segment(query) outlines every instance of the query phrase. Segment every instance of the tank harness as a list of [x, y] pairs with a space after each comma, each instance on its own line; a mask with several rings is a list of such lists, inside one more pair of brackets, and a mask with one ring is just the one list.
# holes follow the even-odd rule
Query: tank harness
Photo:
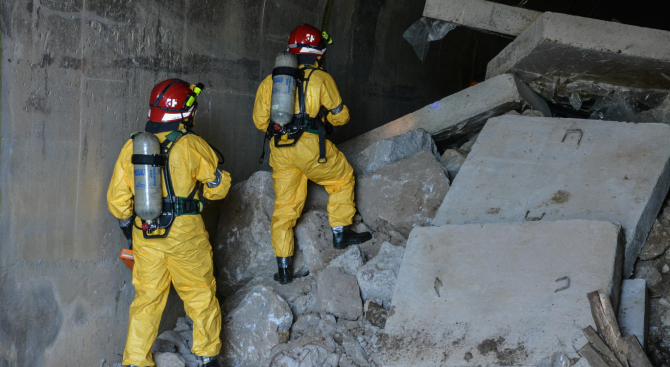
[[[316, 118], [311, 118], [306, 111], [305, 102], [305, 97], [311, 76], [315, 70], [326, 71], [321, 67], [313, 67], [309, 65], [305, 65], [302, 69], [297, 69], [293, 77], [298, 81], [298, 99], [300, 108], [300, 112], [294, 116], [293, 120], [283, 127], [271, 121], [266, 132], [265, 139], [270, 140], [274, 137], [274, 146], [278, 148], [294, 146], [305, 131], [319, 135], [319, 157], [318, 162], [322, 164], [327, 162], [326, 151], [326, 135], [330, 134], [334, 131], [334, 127], [326, 120], [326, 116], [331, 112], [338, 113], [342, 110], [342, 105], [338, 106], [332, 110], [327, 110], [322, 106]], [[264, 142], [262, 154], [258, 162], [262, 164], [265, 156], [265, 144]], [[306, 70], [312, 71], [305, 77]], [[285, 74], [287, 70], [280, 70]], [[280, 68], [285, 69], [290, 70], [290, 68]], [[275, 71], [272, 73], [274, 78]]]
[[[142, 230], [144, 238], [149, 239], [167, 237], [176, 217], [184, 215], [197, 215], [201, 213], [205, 207], [209, 207], [209, 203], [203, 196], [204, 185], [197, 180], [195, 187], [187, 197], [180, 197], [175, 194], [170, 172], [169, 161], [169, 157], [171, 150], [174, 146], [183, 136], [190, 135], [198, 135], [186, 127], [181, 129], [175, 130], [166, 135], [165, 139], [161, 144], [161, 153], [157, 155], [141, 155], [133, 154], [131, 160], [133, 164], [144, 164], [162, 167], [164, 182], [168, 193], [167, 197], [163, 197], [162, 212], [155, 225], [151, 226], [145, 221], [141, 220], [142, 224], [141, 228], [137, 227], [133, 217], [133, 223], [137, 228]], [[220, 159], [218, 163], [220, 165], [224, 163], [224, 158], [220, 151], [208, 143], [216, 153]], [[159, 229], [164, 229], [164, 234], [150, 234]], [[138, 133], [135, 133], [130, 136], [132, 140]], [[194, 197], [198, 193], [198, 200]], [[175, 124], [177, 128], [179, 124]]]

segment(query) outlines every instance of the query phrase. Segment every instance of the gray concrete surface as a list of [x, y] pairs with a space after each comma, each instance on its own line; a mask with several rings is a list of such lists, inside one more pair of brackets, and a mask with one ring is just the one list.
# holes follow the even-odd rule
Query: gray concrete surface
[[631, 335], [635, 335], [641, 344], [646, 348], [649, 325], [649, 294], [647, 290], [645, 279], [623, 279], [621, 286], [621, 293], [618, 314], [618, 322], [623, 336]]
[[514, 36], [517, 36], [530, 26], [535, 19], [543, 13], [520, 7], [509, 6], [489, 1], [479, 0], [427, 0], [425, 6], [423, 16], [442, 20], [473, 28]]
[[446, 143], [469, 139], [478, 132], [489, 118], [503, 114], [511, 110], [520, 108], [524, 102], [531, 104], [538, 110], [544, 110], [548, 117], [550, 112], [546, 103], [512, 75], [502, 75], [471, 87], [437, 101], [418, 110], [348, 141], [338, 146], [345, 155], [352, 156], [362, 151], [373, 143], [420, 128], [431, 134], [435, 140]]
[[[125, 241], [106, 207], [105, 196], [115, 159], [130, 134], [145, 127], [149, 91], [156, 82], [173, 76], [203, 83], [208, 87], [199, 99], [200, 106], [195, 130], [226, 155], [226, 168], [237, 183], [261, 167], [257, 162], [264, 135], [252, 125], [251, 114], [257, 86], [271, 71], [276, 54], [284, 49], [290, 29], [303, 22], [320, 25], [326, 1], [276, 0], [261, 2], [227, 1], [113, 1], [93, 0], [33, 1], [3, 0], [2, 5], [2, 113], [0, 167], [0, 239], [1, 311], [0, 336], [0, 365], [22, 366], [109, 365], [119, 361], [125, 341], [127, 311], [132, 296], [131, 275], [117, 258]], [[339, 132], [344, 136], [363, 132], [412, 111], [456, 91], [468, 83], [470, 59], [475, 32], [458, 29], [456, 39], [439, 42], [450, 47], [450, 53], [431, 52], [423, 68], [409, 44], [398, 42], [406, 28], [422, 15], [423, 4], [393, 0], [383, 3], [346, 0], [333, 4], [329, 31], [336, 41], [329, 49], [327, 65], [353, 115], [350, 125]], [[216, 207], [205, 214], [210, 230], [216, 229]], [[179, 310], [179, 303], [169, 306]]]
[[[503, 223], [476, 225], [456, 225], [416, 228], [409, 238], [395, 289], [383, 340], [384, 366], [536, 366], [539, 361], [559, 351], [567, 352], [570, 358], [580, 358], [575, 352], [587, 342], [581, 330], [593, 322], [586, 294], [595, 289], [606, 289], [614, 300], [618, 299], [623, 241], [619, 224], [597, 221], [572, 220], [551, 222]], [[567, 281], [555, 281], [566, 276], [570, 278], [570, 288], [557, 292]]]
[[593, 81], [619, 86], [648, 89], [670, 89], [670, 77], [670, 32], [599, 20], [554, 13], [544, 13], [514, 41], [489, 63], [487, 69], [487, 79], [506, 73], [512, 73], [518, 76], [526, 83], [542, 81], [550, 82], [559, 80], [562, 85], [578, 80]]
[[627, 241], [624, 272], [627, 277], [632, 273], [634, 264], [656, 217], [670, 185], [670, 147], [667, 143], [670, 138], [670, 126], [662, 124], [640, 124], [572, 119], [557, 119], [506, 115], [489, 120], [479, 136], [433, 221], [434, 225], [530, 221], [535, 220], [548, 221], [570, 219], [600, 220], [619, 223], [623, 226]]

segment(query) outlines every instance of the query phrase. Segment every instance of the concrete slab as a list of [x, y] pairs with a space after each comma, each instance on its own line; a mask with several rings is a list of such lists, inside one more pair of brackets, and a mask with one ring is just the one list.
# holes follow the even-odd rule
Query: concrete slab
[[[593, 322], [586, 294], [591, 291], [604, 288], [610, 292], [612, 300], [618, 299], [623, 241], [618, 224], [598, 221], [570, 220], [568, 221], [470, 225], [453, 225], [441, 227], [416, 227], [408, 240], [385, 330], [383, 355], [387, 366], [536, 366], [540, 360], [551, 357], [556, 351], [563, 351], [573, 358], [578, 358], [576, 351], [587, 342], [580, 330]], [[570, 288], [557, 292], [567, 281], [555, 281], [565, 276], [570, 278]]]
[[433, 225], [560, 220], [573, 219], [600, 220], [619, 223], [623, 226], [627, 244], [625, 255], [624, 274], [630, 275], [637, 257], [652, 226], [670, 184], [670, 145], [670, 126], [650, 123], [640, 124], [573, 119], [560, 119], [506, 115], [489, 120], [479, 136], [433, 221]]
[[424, 10], [423, 16], [442, 20], [473, 28], [514, 36], [521, 34], [528, 26], [543, 13], [518, 7], [504, 5], [488, 1], [478, 0], [427, 0]]
[[506, 73], [512, 73], [518, 76], [526, 83], [542, 81], [566, 85], [575, 81], [595, 81], [616, 86], [647, 89], [670, 89], [670, 48], [670, 32], [633, 26], [624, 24], [555, 13], [544, 13], [487, 65], [487, 79]]
[[529, 88], [512, 75], [501, 75], [444, 98], [410, 114], [368, 132], [346, 142], [337, 147], [346, 155], [352, 157], [375, 142], [421, 128], [431, 134], [436, 141], [447, 142], [461, 140], [466, 140], [471, 136], [479, 132], [489, 118], [503, 114], [511, 110], [520, 108], [526, 102], [538, 110], [542, 111], [547, 116], [551, 116], [548, 106], [544, 101]]
[[647, 292], [646, 281], [643, 279], [623, 279], [621, 286], [621, 292], [618, 315], [618, 322], [623, 336], [631, 335], [635, 335], [643, 346], [646, 348], [646, 344], [649, 325], [649, 293]]

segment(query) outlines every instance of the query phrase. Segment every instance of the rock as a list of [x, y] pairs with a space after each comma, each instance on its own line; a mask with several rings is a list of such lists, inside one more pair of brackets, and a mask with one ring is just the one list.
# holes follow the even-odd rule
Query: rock
[[355, 276], [358, 270], [364, 263], [363, 258], [360, 247], [356, 245], [352, 245], [343, 254], [334, 259], [328, 264], [328, 268], [334, 267], [338, 267], [342, 269], [345, 273]]
[[531, 109], [527, 109], [523, 111], [522, 115], [528, 117], [545, 117], [545, 116], [542, 112], [535, 110]]
[[305, 337], [316, 337], [323, 338], [328, 336], [332, 337], [336, 331], [337, 326], [334, 319], [324, 318], [320, 317], [316, 314], [301, 315], [292, 326], [291, 329], [290, 339], [293, 340], [299, 339]]
[[477, 137], [474, 138], [465, 143], [460, 146], [460, 150], [466, 153], [466, 155], [471, 151], [472, 147], [476, 142]]
[[657, 292], [661, 289], [658, 288], [662, 281], [662, 276], [660, 272], [651, 264], [646, 262], [641, 262], [643, 263], [637, 265], [635, 269], [634, 276], [635, 279], [645, 279], [647, 285], [652, 292]]
[[384, 308], [389, 309], [391, 302], [396, 281], [404, 253], [404, 248], [392, 245], [387, 242], [382, 244], [379, 254], [366, 264], [360, 268], [357, 274], [358, 283], [364, 300], [373, 299], [380, 299]]
[[341, 268], [326, 268], [318, 275], [317, 294], [317, 304], [321, 313], [329, 313], [339, 318], [343, 318], [349, 320], [356, 320], [362, 313], [362, 303], [359, 289], [356, 277], [345, 273]]
[[291, 311], [287, 302], [271, 289], [262, 285], [256, 285], [248, 288], [244, 288], [226, 300], [222, 307], [222, 312], [224, 316], [222, 328], [222, 340], [223, 344], [220, 356], [223, 358], [224, 365], [231, 366], [259, 366], [269, 357], [271, 349], [276, 345], [288, 341], [289, 337], [289, 332], [293, 319]]
[[663, 255], [670, 245], [670, 235], [659, 220], [657, 219], [654, 223], [645, 244], [643, 246], [639, 256], [640, 260], [651, 260]]
[[364, 313], [367, 320], [373, 325], [378, 327], [382, 329], [385, 327], [386, 321], [388, 317], [388, 310], [384, 309], [381, 305], [369, 300], [365, 302], [364, 309]]
[[158, 338], [157, 338], [153, 345], [151, 349], [152, 353], [173, 353], [177, 352], [177, 347], [176, 347], [175, 343], [174, 343], [170, 341]]
[[419, 153], [423, 152], [427, 152], [439, 159], [439, 154], [431, 135], [422, 129], [412, 131], [376, 142], [369, 146], [349, 160], [356, 174], [368, 174], [374, 172], [383, 165], [396, 162], [410, 158]]
[[325, 340], [306, 338], [308, 339], [295, 341], [279, 346], [272, 351], [273, 358], [266, 365], [273, 367], [338, 367], [340, 360], [340, 355], [337, 351], [337, 346], [331, 337]]
[[465, 161], [467, 157], [467, 153], [458, 149], [447, 149], [441, 157], [441, 161], [444, 166], [447, 170], [449, 174], [449, 178], [453, 181], [457, 174], [460, 168]]
[[667, 328], [670, 327], [670, 310], [669, 310], [665, 312], [663, 316], [663, 321], [662, 325]]
[[338, 250], [333, 247], [332, 230], [328, 221], [328, 212], [320, 210], [305, 212], [298, 221], [294, 229], [295, 236], [296, 252], [301, 252], [304, 259], [304, 263], [309, 272], [315, 273], [327, 266], [330, 261], [345, 252], [342, 250]]
[[175, 351], [180, 354], [190, 354], [190, 349], [187, 345], [185, 339], [178, 333], [172, 330], [169, 330], [162, 333], [158, 336], [156, 341], [152, 349], [158, 352], [164, 351], [168, 352], [170, 348], [168, 345], [172, 345]]
[[670, 266], [669, 266], [666, 264], [664, 264], [661, 271], [663, 274], [668, 273], [670, 270]]
[[187, 316], [178, 318], [176, 326], [173, 330], [183, 337], [184, 341], [188, 348], [193, 348], [193, 324], [191, 319]]
[[219, 289], [223, 296], [227, 296], [233, 293], [247, 282], [257, 276], [271, 277], [276, 271], [277, 265], [271, 244], [270, 225], [271, 218], [274, 208], [274, 191], [270, 172], [260, 171], [251, 175], [249, 179], [235, 185], [222, 203], [216, 243], [213, 247], [215, 262], [220, 270], [217, 279]]
[[156, 367], [185, 367], [186, 365], [183, 359], [178, 355], [174, 353], [153, 353], [153, 357]]
[[449, 189], [449, 183], [448, 174], [446, 170], [431, 153], [422, 152], [409, 159], [383, 166], [374, 173], [357, 177], [356, 194], [357, 206], [365, 223], [375, 231], [380, 225], [379, 221], [385, 221], [406, 238], [415, 226], [425, 226], [430, 224]]
[[346, 355], [350, 357], [355, 365], [361, 367], [365, 367], [369, 366], [365, 352], [359, 342], [347, 335], [348, 337], [344, 339], [341, 346], [345, 349]]
[[258, 285], [262, 285], [273, 290], [288, 303], [295, 317], [305, 314], [318, 312], [316, 305], [316, 277], [312, 274], [294, 279], [291, 283], [282, 285], [270, 278], [263, 278], [259, 277], [250, 281], [239, 291], [243, 294], [251, 288]]
[[663, 298], [661, 298], [658, 300], [658, 304], [666, 308], [670, 309], [670, 303], [667, 299]]

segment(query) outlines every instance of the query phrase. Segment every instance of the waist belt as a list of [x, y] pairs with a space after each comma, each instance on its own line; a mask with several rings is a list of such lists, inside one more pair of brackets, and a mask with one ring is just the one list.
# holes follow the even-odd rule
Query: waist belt
[[191, 199], [183, 197], [176, 197], [174, 202], [172, 204], [168, 198], [163, 198], [163, 212], [169, 212], [174, 208], [175, 216], [188, 215], [197, 215], [201, 213], [203, 209], [203, 203], [199, 200], [195, 199]]

